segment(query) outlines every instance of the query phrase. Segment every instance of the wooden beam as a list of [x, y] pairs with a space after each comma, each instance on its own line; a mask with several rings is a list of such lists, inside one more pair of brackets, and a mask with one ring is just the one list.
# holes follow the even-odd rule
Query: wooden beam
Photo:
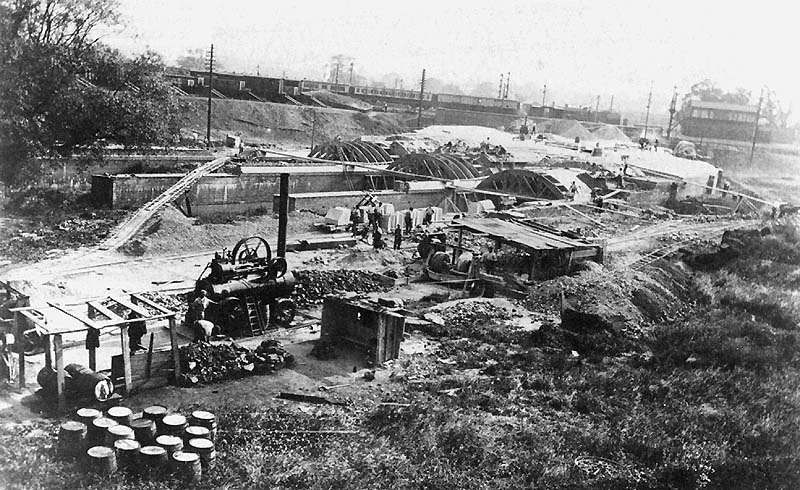
[[123, 360], [124, 380], [126, 395], [130, 395], [132, 387], [132, 377], [129, 340], [128, 333], [128, 324], [123, 324], [120, 328], [120, 333], [122, 352]]
[[60, 305], [55, 303], [48, 302], [48, 305], [60, 311], [65, 314], [74, 318], [84, 324], [85, 326], [93, 328], [101, 328], [110, 324], [114, 323], [110, 321], [96, 321], [91, 319], [87, 316], [81, 313], [71, 312], [66, 309]]
[[177, 381], [181, 374], [180, 361], [180, 355], [178, 346], [177, 331], [177, 324], [174, 315], [169, 318], [169, 326], [170, 338], [173, 360], [175, 381]]
[[20, 346], [18, 356], [18, 388], [25, 388], [25, 359], [24, 348], [21, 347], [24, 340], [25, 322], [23, 316], [20, 312], [14, 312], [14, 321], [15, 333], [18, 344]]
[[111, 297], [111, 299], [126, 308], [137, 313], [143, 317], [149, 317], [150, 315], [149, 311], [144, 308], [124, 298], [120, 297]]
[[62, 334], [55, 334], [53, 337], [53, 341], [55, 353], [55, 360], [57, 379], [57, 386], [58, 408], [59, 413], [64, 413], [66, 409], [65, 376], [63, 354]]
[[91, 318], [92, 310], [95, 310], [101, 314], [105, 316], [112, 321], [124, 321], [125, 319], [121, 317], [100, 303], [96, 301], [90, 301], [86, 303], [88, 307], [87, 315]]
[[174, 314], [174, 312], [138, 294], [131, 294], [131, 298], [140, 302], [148, 305], [165, 314]]

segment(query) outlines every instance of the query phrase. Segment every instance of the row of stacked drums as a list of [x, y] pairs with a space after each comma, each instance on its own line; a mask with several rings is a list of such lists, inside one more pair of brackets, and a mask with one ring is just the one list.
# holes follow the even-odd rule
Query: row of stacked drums
[[144, 409], [141, 417], [135, 418], [133, 413], [128, 407], [116, 406], [108, 409], [105, 415], [100, 411], [90, 408], [77, 409], [75, 420], [60, 424], [58, 451], [62, 456], [81, 460], [88, 471], [107, 474], [120, 470], [142, 473], [145, 477], [153, 477], [174, 471], [180, 478], [190, 482], [197, 482], [215, 466], [216, 455], [215, 444], [217, 422], [214, 414], [203, 410], [194, 411], [189, 418], [177, 413], [169, 413], [165, 406], [151, 406]]

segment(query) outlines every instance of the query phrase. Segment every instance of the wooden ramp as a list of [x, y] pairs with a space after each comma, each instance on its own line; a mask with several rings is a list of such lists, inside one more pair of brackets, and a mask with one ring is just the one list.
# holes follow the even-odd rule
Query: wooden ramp
[[132, 238], [157, 211], [181, 197], [195, 184], [203, 177], [215, 171], [229, 161], [229, 157], [222, 157], [207, 163], [191, 171], [160, 195], [137, 210], [134, 214], [124, 221], [97, 247], [102, 250], [116, 249]]

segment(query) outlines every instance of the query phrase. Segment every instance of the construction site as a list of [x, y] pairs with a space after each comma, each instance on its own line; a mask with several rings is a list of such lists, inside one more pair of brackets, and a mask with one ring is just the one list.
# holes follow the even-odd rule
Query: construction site
[[673, 126], [629, 125], [614, 111], [582, 111], [582, 119], [552, 116], [557, 108], [520, 103], [503, 96], [492, 98], [272, 77], [221, 74], [215, 89], [201, 70], [174, 71], [170, 75], [181, 104], [180, 144], [137, 151], [119, 145], [36, 161], [44, 170], [33, 184], [0, 194], [0, 488], [451, 489], [649, 489], [798, 488], [800, 484], [800, 179], [800, 151], [796, 144], [762, 143], [754, 133], [751, 143], [684, 138]]

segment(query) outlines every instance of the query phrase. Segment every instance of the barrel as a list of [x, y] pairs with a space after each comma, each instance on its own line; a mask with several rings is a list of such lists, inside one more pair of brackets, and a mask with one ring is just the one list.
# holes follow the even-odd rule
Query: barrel
[[84, 423], [88, 428], [94, 419], [102, 417], [102, 412], [99, 410], [91, 408], [79, 408], [76, 412], [76, 421]]
[[107, 411], [107, 417], [112, 419], [123, 425], [129, 426], [131, 422], [133, 415], [132, 410], [126, 407], [120, 406], [110, 407]]
[[130, 426], [134, 431], [135, 439], [142, 445], [152, 445], [154, 442], [156, 434], [156, 426], [153, 420], [145, 418], [132, 419]]
[[114, 449], [104, 446], [95, 446], [88, 449], [86, 465], [87, 470], [98, 474], [107, 475], [114, 473], [116, 471], [117, 467], [116, 455]]
[[165, 471], [167, 467], [168, 458], [166, 450], [162, 447], [158, 446], [145, 446], [140, 448], [139, 453], [139, 467], [143, 475], [147, 477], [153, 477], [158, 475]]
[[217, 429], [217, 419], [214, 413], [201, 410], [197, 410], [191, 413], [191, 426], [200, 426], [209, 429], [211, 438], [212, 441], [216, 439]]
[[59, 454], [65, 457], [70, 458], [80, 457], [84, 452], [86, 447], [87, 427], [83, 422], [69, 421], [61, 424], [59, 431], [57, 450]]
[[108, 428], [105, 437], [105, 445], [109, 447], [113, 447], [116, 441], [122, 439], [135, 440], [133, 429], [124, 425], [118, 424], [112, 426]]
[[119, 424], [115, 421], [101, 416], [100, 418], [94, 419], [89, 427], [87, 446], [89, 447], [96, 446], [100, 446], [104, 444], [107, 431], [109, 427], [117, 425]]
[[191, 439], [196, 438], [200, 438], [211, 439], [210, 431], [208, 428], [199, 426], [189, 426], [184, 430], [183, 439], [187, 442]]
[[184, 446], [182, 439], [179, 437], [171, 435], [161, 435], [156, 438], [156, 445], [163, 447], [166, 451], [168, 455], [172, 455], [174, 453], [182, 450]]
[[99, 373], [79, 364], [68, 364], [64, 369], [71, 377], [69, 384], [71, 388], [79, 397], [97, 400], [102, 402], [108, 400], [114, 392], [114, 386], [109, 377], [104, 374]]
[[203, 471], [207, 473], [210, 470], [214, 468], [216, 459], [216, 454], [214, 442], [208, 439], [200, 438], [196, 438], [189, 441], [187, 449], [200, 455], [201, 464]]
[[116, 454], [119, 469], [132, 470], [138, 467], [138, 456], [141, 446], [139, 442], [129, 439], [121, 439], [114, 442], [114, 447]]
[[185, 416], [178, 414], [170, 414], [163, 417], [161, 427], [159, 434], [170, 435], [181, 437], [187, 425], [187, 420]]
[[[57, 396], [57, 375], [56, 371], [49, 367], [46, 366], [41, 369], [37, 375], [37, 381], [42, 388], [45, 397], [54, 398]], [[65, 385], [67, 382], [67, 378], [69, 378], [69, 374], [65, 372]]]
[[199, 454], [190, 452], [179, 451], [172, 455], [173, 465], [176, 471], [178, 478], [187, 483], [199, 483], [202, 475], [202, 468]]
[[167, 408], [163, 406], [157, 405], [146, 407], [143, 411], [143, 418], [152, 420], [156, 423], [157, 432], [161, 432], [162, 430], [161, 424], [164, 417], [167, 413]]

